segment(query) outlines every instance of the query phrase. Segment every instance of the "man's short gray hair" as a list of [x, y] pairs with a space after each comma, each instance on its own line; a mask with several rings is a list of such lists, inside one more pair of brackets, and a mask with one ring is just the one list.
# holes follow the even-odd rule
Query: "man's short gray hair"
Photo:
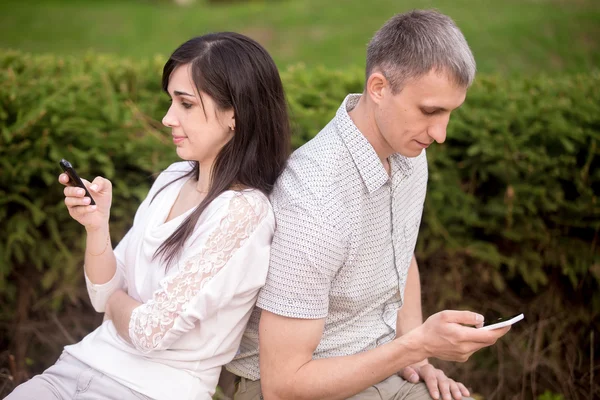
[[458, 85], [464, 87], [470, 86], [475, 76], [476, 64], [472, 53], [462, 33], [451, 18], [434, 10], [415, 10], [410, 12], [396, 15], [386, 22], [383, 27], [378, 30], [368, 45], [367, 54], [366, 76], [367, 80], [371, 74], [378, 71], [382, 73], [390, 83], [394, 93], [398, 92], [408, 80], [421, 77], [432, 70], [437, 70], [446, 74]]

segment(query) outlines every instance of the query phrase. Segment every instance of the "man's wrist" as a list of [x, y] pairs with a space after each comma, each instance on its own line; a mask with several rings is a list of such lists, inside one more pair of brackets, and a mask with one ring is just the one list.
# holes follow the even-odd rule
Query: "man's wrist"
[[402, 357], [396, 357], [398, 361], [403, 360], [396, 366], [396, 370], [399, 371], [405, 367], [421, 363], [422, 361], [427, 359], [429, 355], [426, 350], [419, 335], [409, 333], [397, 338], [393, 342], [397, 350], [396, 354], [402, 355]]
[[429, 364], [429, 362], [427, 358], [426, 358], [421, 361], [414, 364], [412, 365], [415, 367], [421, 367]]
[[414, 329], [403, 335], [400, 340], [402, 341], [407, 351], [412, 355], [414, 355], [414, 360], [412, 364], [418, 364], [428, 360], [428, 358], [432, 356], [427, 350], [425, 343], [419, 329]]

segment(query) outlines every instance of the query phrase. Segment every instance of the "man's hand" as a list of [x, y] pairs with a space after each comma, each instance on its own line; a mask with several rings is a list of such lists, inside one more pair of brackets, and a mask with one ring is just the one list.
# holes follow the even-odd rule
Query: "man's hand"
[[450, 399], [460, 400], [464, 397], [470, 396], [468, 389], [461, 383], [448, 378], [442, 370], [436, 368], [432, 365], [428, 363], [423, 364], [419, 363], [405, 368], [397, 374], [411, 383], [416, 383], [420, 381], [425, 382], [431, 396], [435, 399], [440, 399], [440, 393], [443, 400], [452, 400]]
[[497, 340], [509, 331], [511, 327], [506, 327], [493, 330], [475, 329], [483, 324], [483, 316], [469, 311], [445, 310], [432, 315], [420, 326], [407, 333], [400, 338], [412, 342], [415, 349], [425, 348], [426, 358], [434, 357], [446, 361], [465, 362], [475, 352], [485, 347], [493, 345]]

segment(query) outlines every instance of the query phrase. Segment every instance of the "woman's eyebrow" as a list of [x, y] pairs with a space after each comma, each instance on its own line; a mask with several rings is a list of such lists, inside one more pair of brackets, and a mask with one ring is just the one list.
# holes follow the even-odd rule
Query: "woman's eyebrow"
[[175, 90], [174, 92], [173, 92], [175, 96], [185, 96], [196, 97], [192, 94], [191, 94], [184, 92]]

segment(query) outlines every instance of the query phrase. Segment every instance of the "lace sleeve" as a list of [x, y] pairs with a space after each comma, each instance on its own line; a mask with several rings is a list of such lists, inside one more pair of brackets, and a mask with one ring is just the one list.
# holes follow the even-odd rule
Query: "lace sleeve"
[[[184, 262], [178, 273], [166, 278], [160, 283], [161, 288], [154, 293], [152, 299], [138, 307], [132, 313], [129, 324], [129, 335], [132, 343], [139, 351], [146, 353], [156, 350], [166, 349], [179, 335], [169, 334], [175, 323], [186, 311], [190, 302], [202, 289], [228, 262], [237, 250], [241, 248], [267, 214], [268, 206], [265, 199], [258, 199], [254, 196], [236, 195], [230, 201], [228, 209], [218, 225], [209, 235], [200, 253]], [[191, 329], [195, 325], [191, 322], [187, 330]]]

